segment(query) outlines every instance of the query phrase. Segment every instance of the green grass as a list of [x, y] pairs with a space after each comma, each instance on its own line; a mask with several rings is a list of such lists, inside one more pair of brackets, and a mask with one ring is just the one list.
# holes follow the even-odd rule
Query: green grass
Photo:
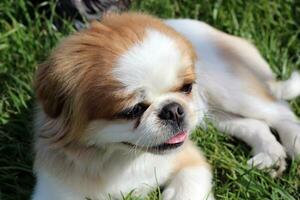
[[[32, 107], [33, 101], [32, 82], [34, 71], [37, 65], [46, 57], [53, 46], [64, 36], [74, 31], [69, 22], [63, 22], [63, 28], [59, 31], [53, 27], [54, 15], [49, 12], [47, 18], [42, 11], [45, 4], [38, 6], [33, 6], [26, 0], [15, 1], [11, 0], [0, 0], [0, 7], [0, 199], [7, 200], [29, 199], [35, 181], [32, 174]], [[140, 1], [136, 0], [132, 9], [151, 13], [163, 18], [180, 17], [187, 17], [202, 20], [224, 31], [247, 38], [255, 44], [270, 64], [274, 72], [282, 79], [286, 79], [290, 74], [292, 70], [300, 69], [300, 1], [296, 0], [220, 0], [216, 1], [202, 0], [148, 0]], [[209, 126], [208, 130], [197, 130], [192, 136], [214, 167], [214, 191], [217, 199], [300, 199], [300, 162], [290, 162], [287, 170], [280, 179], [272, 179], [267, 173], [248, 168], [246, 162], [250, 157], [250, 149], [243, 143], [227, 136], [219, 134], [213, 127]], [[290, 102], [295, 112], [300, 116], [300, 103], [299, 98]], [[154, 192], [148, 199], [157, 199], [158, 193]], [[136, 199], [128, 195], [125, 199]], [[53, 6], [49, 7], [53, 10]]]

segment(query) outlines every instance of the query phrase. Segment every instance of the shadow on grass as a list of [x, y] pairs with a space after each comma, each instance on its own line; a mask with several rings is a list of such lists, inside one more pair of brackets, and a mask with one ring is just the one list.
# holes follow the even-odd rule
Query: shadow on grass
[[32, 171], [33, 151], [32, 145], [33, 137], [33, 126], [32, 121], [33, 117], [33, 100], [29, 100], [31, 101], [27, 102], [28, 108], [22, 110], [16, 115], [10, 117], [10, 121], [4, 125], [0, 126], [0, 186], [0, 199], [7, 200], [20, 200], [29, 199], [34, 183], [34, 179]]

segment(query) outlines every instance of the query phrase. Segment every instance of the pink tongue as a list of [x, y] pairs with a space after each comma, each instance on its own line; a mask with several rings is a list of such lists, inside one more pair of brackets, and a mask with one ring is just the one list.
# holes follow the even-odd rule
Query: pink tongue
[[165, 142], [167, 144], [174, 144], [183, 142], [187, 137], [187, 133], [183, 131], [178, 133], [177, 134]]

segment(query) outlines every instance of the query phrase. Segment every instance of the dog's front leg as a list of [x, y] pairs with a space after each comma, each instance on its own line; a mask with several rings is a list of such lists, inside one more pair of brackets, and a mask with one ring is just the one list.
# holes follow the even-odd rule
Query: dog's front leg
[[198, 150], [189, 143], [182, 152], [180, 152], [178, 157], [176, 158], [175, 163], [176, 170], [163, 192], [163, 200], [213, 200], [214, 198], [212, 192], [212, 174], [209, 166]]

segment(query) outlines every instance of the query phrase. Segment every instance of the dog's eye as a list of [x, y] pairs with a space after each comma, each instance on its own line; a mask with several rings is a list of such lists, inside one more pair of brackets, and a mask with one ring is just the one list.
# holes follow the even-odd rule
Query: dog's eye
[[190, 94], [192, 90], [193, 86], [193, 83], [187, 83], [189, 84], [184, 84], [180, 90], [182, 92], [186, 94]]
[[141, 117], [145, 111], [146, 111], [149, 106], [143, 103], [139, 103], [134, 106], [134, 107], [126, 109], [123, 111], [118, 115], [120, 118], [129, 119], [135, 119]]

